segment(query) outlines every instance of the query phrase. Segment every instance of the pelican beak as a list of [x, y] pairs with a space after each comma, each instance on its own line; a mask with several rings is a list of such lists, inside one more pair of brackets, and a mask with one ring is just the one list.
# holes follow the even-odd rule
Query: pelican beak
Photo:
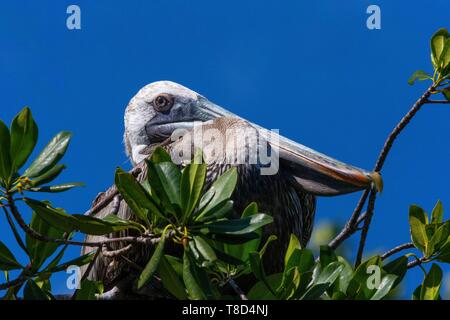
[[292, 174], [303, 189], [309, 193], [322, 196], [331, 196], [353, 192], [364, 189], [373, 188], [378, 192], [382, 192], [383, 183], [380, 175], [376, 172], [369, 172], [364, 170], [341, 162], [281, 136], [274, 140], [269, 140], [273, 148], [278, 149], [280, 165], [283, 169], [288, 171]]
[[[293, 175], [298, 183], [306, 192], [317, 195], [324, 196], [330, 196], [349, 193], [364, 189], [373, 188], [378, 192], [382, 191], [383, 183], [380, 174], [376, 172], [371, 172], [346, 164], [309, 148], [293, 141], [274, 132], [270, 131], [255, 124], [251, 123], [258, 131], [260, 135], [269, 141], [273, 151], [278, 152], [279, 162], [280, 167]], [[200, 108], [203, 116], [212, 119], [219, 117], [240, 117], [210, 102], [206, 99], [200, 101]]]

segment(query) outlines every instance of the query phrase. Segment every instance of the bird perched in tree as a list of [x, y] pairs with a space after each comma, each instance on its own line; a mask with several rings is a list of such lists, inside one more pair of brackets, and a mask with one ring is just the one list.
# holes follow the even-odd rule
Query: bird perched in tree
[[[340, 162], [245, 120], [211, 102], [201, 95], [185, 87], [170, 81], [158, 81], [150, 84], [141, 89], [130, 101], [125, 112], [125, 127], [124, 140], [127, 153], [133, 165], [141, 165], [142, 169], [137, 179], [142, 181], [147, 176], [143, 160], [148, 157], [156, 146], [162, 145], [171, 153], [172, 157], [180, 157], [179, 161], [183, 162], [187, 156], [180, 153], [192, 150], [196, 141], [201, 140], [207, 166], [207, 178], [206, 185], [210, 184], [219, 176], [230, 167], [236, 167], [238, 172], [238, 182], [232, 198], [234, 202], [234, 210], [238, 215], [252, 201], [257, 202], [260, 211], [273, 215], [274, 222], [264, 227], [263, 236], [274, 234], [278, 237], [277, 242], [270, 245], [266, 251], [264, 263], [267, 273], [273, 273], [282, 270], [284, 255], [291, 233], [295, 234], [303, 247], [307, 244], [312, 232], [316, 205], [316, 196], [334, 196], [372, 187], [377, 183], [376, 173], [368, 172]], [[106, 287], [112, 287], [129, 274], [123, 266], [123, 261], [106, 257], [100, 254], [89, 275], [91, 279], [103, 281]], [[124, 201], [112, 203], [95, 215], [100, 218], [110, 213], [114, 206], [119, 205], [118, 216], [126, 219], [133, 218], [133, 214]], [[134, 264], [143, 265], [149, 260], [148, 251], [144, 247], [140, 252], [124, 258]], [[86, 241], [100, 241], [102, 237], [88, 236]], [[116, 244], [110, 249], [119, 249], [124, 245]], [[92, 249], [84, 247], [83, 254]]]

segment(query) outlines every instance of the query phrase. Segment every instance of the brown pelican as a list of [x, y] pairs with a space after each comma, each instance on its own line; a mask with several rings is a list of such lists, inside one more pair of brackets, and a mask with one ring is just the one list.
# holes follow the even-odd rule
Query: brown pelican
[[[210, 129], [224, 138], [218, 149], [237, 138], [242, 138], [241, 133], [245, 129], [254, 133], [245, 137], [245, 143], [238, 148], [245, 148], [244, 157], [237, 156], [235, 148], [230, 154], [228, 150], [209, 159], [205, 154], [205, 159], [208, 165], [207, 184], [211, 182], [227, 169], [232, 166], [237, 168], [239, 179], [233, 196], [235, 214], [239, 214], [252, 200], [258, 204], [260, 211], [273, 215], [275, 221], [264, 229], [264, 236], [275, 234], [279, 239], [266, 250], [264, 265], [268, 273], [279, 271], [282, 267], [284, 255], [291, 233], [295, 234], [300, 240], [302, 246], [306, 246], [311, 235], [315, 212], [316, 196], [334, 196], [372, 187], [376, 181], [375, 174], [340, 162], [245, 120], [214, 104], [203, 96], [181, 85], [167, 81], [160, 81], [145, 86], [130, 100], [125, 112], [125, 127], [124, 140], [127, 153], [133, 165], [137, 165], [150, 155], [155, 146], [162, 145], [171, 152], [173, 158], [180, 146], [182, 150], [190, 149], [195, 139], [195, 131], [200, 128], [203, 135]], [[90, 274], [91, 279], [104, 281], [107, 288], [112, 286], [127, 273], [128, 268], [119, 266], [120, 260], [107, 258], [100, 255]], [[273, 163], [263, 163], [260, 156], [265, 145], [267, 153], [275, 163], [277, 171], [267, 173]], [[149, 258], [142, 249], [141, 253], [127, 258], [138, 264], [145, 264]], [[122, 200], [118, 214], [122, 218], [134, 217]], [[212, 146], [217, 147], [218, 140], [206, 138], [205, 150]], [[113, 203], [98, 213], [96, 217], [103, 217], [111, 212]], [[251, 163], [250, 150], [256, 151], [258, 155], [257, 160]], [[171, 137], [176, 132], [181, 132], [182, 139], [171, 141]], [[88, 236], [87, 240], [96, 241], [98, 237]], [[138, 178], [142, 180], [145, 176], [145, 168]], [[85, 254], [91, 248], [83, 248]], [[121, 245], [111, 248], [117, 250]]]

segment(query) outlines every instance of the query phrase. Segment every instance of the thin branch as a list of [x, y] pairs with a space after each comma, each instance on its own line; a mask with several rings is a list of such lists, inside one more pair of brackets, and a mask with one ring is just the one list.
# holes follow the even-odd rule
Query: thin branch
[[247, 296], [245, 294], [242, 290], [237, 284], [232, 277], [228, 281], [228, 282], [233, 289], [239, 296], [241, 300], [248, 300]]
[[5, 206], [2, 206], [2, 208], [5, 214], [7, 221], [14, 236], [16, 240], [16, 241], [22, 250], [29, 256], [30, 254], [28, 250], [20, 236], [15, 225], [14, 226], [14, 222], [11, 217]]
[[408, 242], [410, 243], [407, 243], [397, 246], [386, 252], [381, 256], [381, 259], [384, 260], [389, 257], [399, 252], [404, 250], [413, 248], [415, 247], [413, 243], [412, 242]]
[[362, 229], [360, 241], [357, 256], [355, 262], [355, 267], [357, 267], [361, 262], [366, 241], [368, 232], [373, 215], [376, 197], [376, 190], [372, 190], [369, 197], [367, 212], [366, 217], [364, 220], [364, 224]]
[[111, 258], [122, 255], [126, 253], [132, 249], [132, 244], [130, 244], [120, 249], [114, 250], [108, 250], [108, 248], [106, 244], [104, 245], [103, 245], [101, 250], [103, 256]]
[[38, 240], [47, 242], [51, 242], [61, 244], [78, 245], [76, 246], [96, 247], [101, 248], [103, 245], [118, 242], [136, 243], [148, 245], [153, 245], [157, 244], [160, 240], [160, 238], [151, 238], [145, 235], [136, 237], [131, 236], [115, 238], [109, 238], [101, 241], [93, 242], [75, 241], [49, 237], [44, 235], [29, 227], [23, 219], [14, 203], [14, 202], [10, 196], [8, 196], [8, 201], [11, 211], [12, 215], [23, 231], [32, 237]]
[[450, 101], [448, 100], [427, 100], [426, 103], [435, 104], [450, 104]]
[[[394, 142], [398, 136], [404, 129], [415, 115], [419, 111], [423, 105], [429, 101], [428, 99], [435, 88], [431, 85], [426, 91], [414, 104], [405, 116], [401, 120], [392, 131], [386, 140], [384, 145], [379, 155], [376, 163], [374, 169], [375, 172], [380, 172], [391, 149]], [[341, 243], [352, 235], [358, 230], [357, 226], [359, 221], [359, 216], [366, 201], [370, 191], [367, 188], [363, 193], [350, 219], [346, 225], [342, 230], [328, 245], [335, 250]], [[369, 220], [366, 230], [369, 227], [373, 213], [373, 208], [368, 208], [365, 219]], [[363, 226], [364, 240], [365, 241], [367, 234]], [[363, 247], [365, 245], [361, 242], [360, 243]], [[358, 254], [362, 256], [362, 253]], [[374, 200], [373, 205], [374, 207]]]
[[409, 263], [408, 263], [407, 267], [408, 269], [412, 268], [416, 266], [418, 266], [427, 261], [428, 259], [427, 257], [424, 257], [417, 259]]
[[364, 205], [369, 194], [369, 189], [366, 189], [362, 195], [350, 219], [345, 226], [341, 231], [328, 245], [330, 248], [335, 249], [344, 241], [357, 231], [358, 221], [361, 212]]
[[3, 290], [8, 289], [15, 286], [20, 285], [24, 282], [28, 280], [28, 277], [21, 275], [23, 276], [18, 277], [17, 279], [13, 280], [3, 283], [0, 284], [0, 290]]
[[[96, 204], [90, 209], [84, 213], [84, 215], [89, 216], [93, 216], [108, 205], [114, 200], [119, 193], [117, 187], [114, 185], [111, 187], [105, 192], [106, 196], [100, 201]], [[131, 174], [136, 177], [137, 176], [142, 172], [142, 165], [135, 166], [130, 172]], [[120, 200], [119, 203], [120, 205]]]

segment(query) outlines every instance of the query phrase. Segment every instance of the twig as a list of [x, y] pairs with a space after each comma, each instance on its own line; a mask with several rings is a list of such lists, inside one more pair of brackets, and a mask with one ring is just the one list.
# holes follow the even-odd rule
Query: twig
[[[96, 204], [90, 209], [83, 214], [87, 216], [92, 216], [94, 215], [104, 208], [110, 203], [114, 200], [119, 193], [117, 187], [114, 185], [108, 189], [105, 193], [106, 195], [100, 202]], [[135, 177], [139, 175], [142, 171], [142, 165], [135, 167], [129, 172]], [[120, 205], [120, 200], [119, 203]]]
[[[386, 140], [384, 145], [380, 153], [374, 168], [374, 172], [380, 172], [391, 149], [394, 142], [398, 136], [404, 129], [415, 115], [419, 111], [423, 105], [429, 101], [428, 99], [434, 90], [434, 85], [431, 85], [426, 91], [414, 104], [412, 108], [408, 112], [395, 127]], [[349, 221], [343, 229], [329, 244], [331, 248], [335, 249], [345, 240], [356, 232], [360, 213], [366, 201], [370, 191], [367, 188], [363, 193]], [[372, 207], [367, 208], [365, 219], [370, 221], [366, 225], [366, 229], [368, 229], [372, 218], [375, 201], [372, 202]], [[365, 245], [364, 244], [367, 234], [363, 226], [364, 242], [360, 241], [360, 247]], [[357, 250], [361, 252], [361, 249]], [[358, 255], [362, 255], [362, 251], [361, 253]]]
[[414, 248], [414, 244], [412, 242], [408, 242], [410, 243], [407, 243], [397, 246], [386, 252], [381, 256], [381, 259], [384, 260], [389, 257], [401, 251], [408, 249]]
[[435, 104], [450, 104], [450, 101], [448, 100], [427, 100], [426, 103]]
[[366, 241], [369, 228], [373, 215], [376, 197], [376, 191], [372, 190], [369, 197], [368, 206], [366, 213], [366, 217], [364, 220], [364, 224], [362, 229], [360, 241], [357, 256], [355, 262], [355, 269], [361, 262]]
[[408, 262], [407, 268], [409, 269], [420, 265], [428, 260], [428, 258], [424, 257], [417, 259], [409, 263]]
[[344, 241], [357, 231], [357, 227], [360, 221], [358, 219], [366, 200], [369, 193], [369, 191], [367, 188], [362, 195], [350, 219], [346, 224], [339, 234], [330, 242], [328, 246], [333, 249], [335, 249]]
[[126, 253], [132, 249], [132, 244], [130, 244], [120, 249], [114, 250], [108, 250], [108, 248], [106, 244], [104, 244], [101, 249], [102, 253], [103, 256], [111, 258], [114, 257], [125, 254]]
[[[97, 249], [92, 260], [89, 264], [81, 278], [79, 283], [81, 284], [89, 275], [99, 255], [100, 251], [101, 250]], [[76, 289], [70, 299], [70, 300], [74, 300], [76, 299], [76, 295], [79, 290], [80, 289]]]
[[30, 236], [38, 240], [43, 241], [56, 243], [90, 247], [97, 247], [101, 248], [104, 244], [108, 244], [116, 242], [141, 243], [139, 244], [153, 245], [157, 244], [160, 240], [160, 238], [151, 238], [144, 235], [136, 237], [131, 236], [115, 238], [110, 238], [100, 241], [95, 242], [91, 242], [75, 241], [49, 237], [44, 235], [29, 227], [23, 219], [14, 203], [13, 199], [9, 196], [7, 196], [8, 201], [11, 212], [14, 218], [24, 232], [25, 232]]
[[2, 206], [2, 210], [3, 209], [8, 223], [18, 244], [23, 251], [29, 256], [30, 254], [28, 250], [20, 236], [15, 225], [14, 226], [14, 222], [11, 217], [9, 213], [6, 209], [5, 206]]
[[0, 284], [0, 290], [3, 290], [20, 285], [24, 282], [28, 280], [28, 277], [22, 275], [14, 280], [13, 280], [3, 283]]
[[233, 289], [239, 296], [241, 300], [248, 300], [247, 296], [245, 294], [242, 290], [237, 284], [234, 280], [233, 278], [229, 278], [228, 282]]

